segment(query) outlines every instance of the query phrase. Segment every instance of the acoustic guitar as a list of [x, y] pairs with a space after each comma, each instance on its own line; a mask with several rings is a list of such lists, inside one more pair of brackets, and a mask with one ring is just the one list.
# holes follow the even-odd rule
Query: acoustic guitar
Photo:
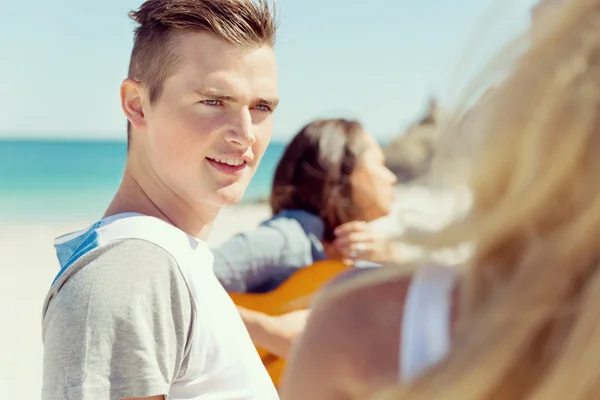
[[[311, 296], [322, 286], [341, 273], [354, 267], [337, 260], [324, 260], [300, 269], [292, 275], [274, 290], [266, 293], [228, 293], [237, 306], [271, 315], [277, 315], [297, 310], [308, 308]], [[285, 360], [257, 346], [260, 357], [274, 384], [278, 386], [285, 364]]]

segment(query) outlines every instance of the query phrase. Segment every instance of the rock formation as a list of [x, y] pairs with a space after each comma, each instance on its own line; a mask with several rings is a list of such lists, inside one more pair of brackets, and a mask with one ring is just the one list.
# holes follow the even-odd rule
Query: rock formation
[[416, 122], [412, 124], [400, 135], [394, 139], [385, 147], [384, 152], [388, 168], [395, 173], [400, 183], [404, 183], [414, 181], [427, 174], [430, 168], [432, 159], [434, 155], [434, 141], [438, 117], [438, 107], [436, 99], [432, 99], [429, 103], [428, 107], [424, 115]]

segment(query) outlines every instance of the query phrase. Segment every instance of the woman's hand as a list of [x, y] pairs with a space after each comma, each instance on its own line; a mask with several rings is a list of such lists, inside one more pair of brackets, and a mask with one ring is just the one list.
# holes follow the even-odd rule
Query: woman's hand
[[356, 260], [361, 260], [377, 262], [390, 261], [393, 257], [390, 251], [390, 243], [380, 235], [374, 232], [369, 224], [363, 221], [353, 221], [341, 225], [335, 229], [334, 233], [336, 237], [333, 243], [334, 247], [340, 252], [345, 259], [353, 261]]

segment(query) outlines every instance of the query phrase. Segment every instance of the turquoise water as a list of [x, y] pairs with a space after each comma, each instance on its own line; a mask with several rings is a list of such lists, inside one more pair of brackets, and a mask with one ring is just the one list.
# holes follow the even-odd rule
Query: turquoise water
[[[0, 222], [13, 221], [33, 221], [37, 220], [52, 221], [63, 221], [68, 219], [95, 218], [102, 214], [118, 187], [123, 171], [126, 153], [126, 143], [105, 141], [76, 141], [0, 140]], [[251, 202], [267, 196], [269, 192], [275, 167], [284, 150], [285, 143], [272, 143], [268, 148], [256, 173], [244, 196], [243, 202]]]

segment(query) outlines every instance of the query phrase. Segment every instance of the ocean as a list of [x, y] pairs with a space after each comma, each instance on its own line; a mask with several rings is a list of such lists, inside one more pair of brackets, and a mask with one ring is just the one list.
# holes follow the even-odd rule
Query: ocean
[[[29, 140], [0, 140], [0, 223], [45, 221], [52, 222], [69, 220], [94, 219], [100, 217], [108, 205], [118, 187], [123, 171], [126, 155], [126, 143], [122, 141]], [[268, 197], [275, 168], [285, 148], [286, 143], [272, 142], [268, 148], [244, 196], [242, 203], [252, 202]]]

